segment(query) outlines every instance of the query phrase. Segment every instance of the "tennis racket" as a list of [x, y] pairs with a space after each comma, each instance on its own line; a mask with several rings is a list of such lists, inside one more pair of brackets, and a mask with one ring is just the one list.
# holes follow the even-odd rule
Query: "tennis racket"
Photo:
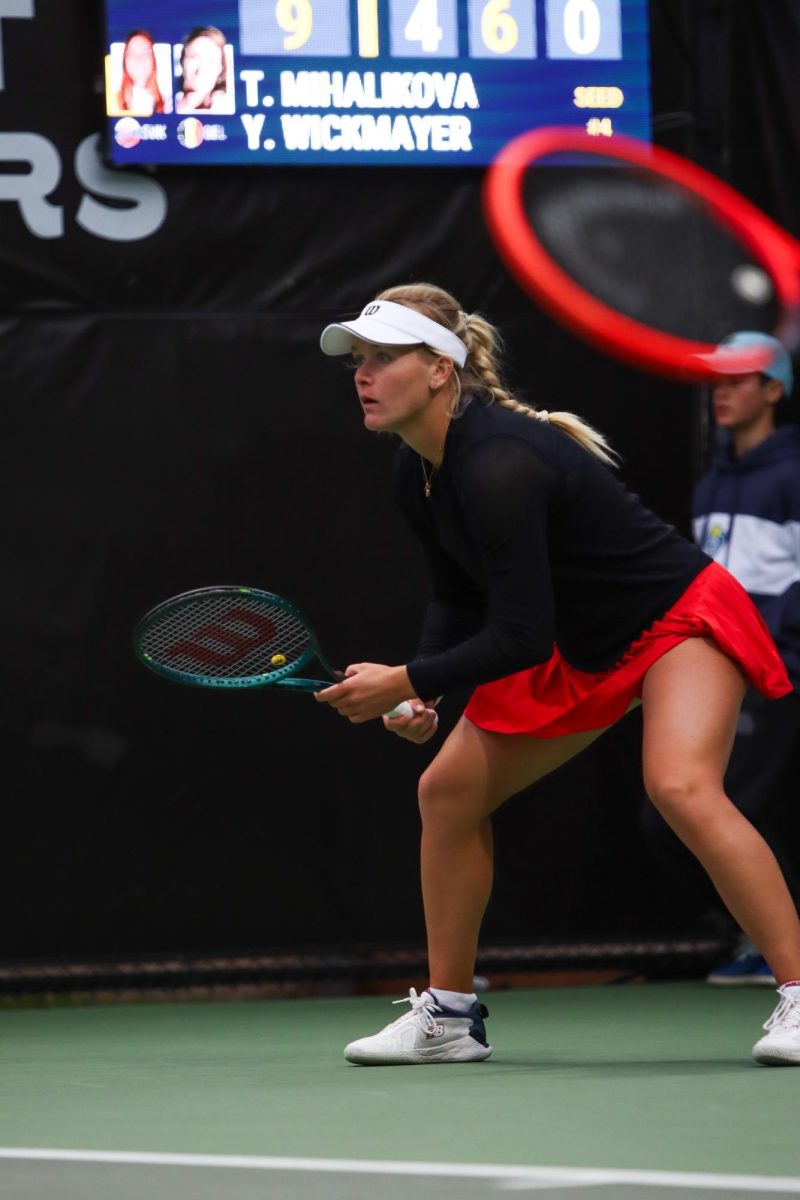
[[[738, 329], [774, 334], [791, 354], [800, 339], [800, 244], [729, 185], [677, 154], [627, 136], [593, 137], [572, 128], [550, 127], [523, 134], [506, 145], [486, 174], [483, 199], [487, 226], [501, 258], [522, 287], [557, 320], [592, 345], [639, 368], [676, 378], [706, 382], [713, 370], [696, 356], [712, 354], [720, 340]], [[730, 350], [729, 373], [760, 371], [768, 361], [764, 350]]]
[[[217, 586], [192, 590], [169, 598], [148, 611], [137, 624], [133, 637], [136, 656], [147, 668], [174, 682], [212, 689], [239, 689], [273, 687], [299, 692], [317, 692], [346, 677], [331, 665], [321, 650], [306, 618], [291, 602], [261, 589], [232, 586]], [[328, 678], [309, 678], [301, 674], [315, 659]], [[411, 704], [404, 700], [386, 716], [414, 716]]]

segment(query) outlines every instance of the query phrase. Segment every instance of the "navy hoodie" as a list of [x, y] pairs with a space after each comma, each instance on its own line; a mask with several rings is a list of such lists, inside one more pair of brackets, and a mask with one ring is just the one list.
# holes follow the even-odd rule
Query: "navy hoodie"
[[698, 546], [737, 577], [757, 605], [776, 642], [796, 692], [800, 690], [800, 427], [785, 424], [766, 440], [739, 458], [734, 457], [730, 445], [717, 452], [710, 468], [696, 486], [693, 503], [693, 530]]

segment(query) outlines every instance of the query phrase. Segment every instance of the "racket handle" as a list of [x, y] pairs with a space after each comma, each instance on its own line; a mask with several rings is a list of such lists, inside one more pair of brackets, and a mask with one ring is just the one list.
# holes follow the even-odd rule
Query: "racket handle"
[[[389, 712], [384, 715], [390, 718], [401, 716], [412, 716], [416, 715], [414, 709], [409, 701], [403, 701]], [[428, 711], [433, 711], [438, 725], [438, 714], [433, 710], [425, 710]]]

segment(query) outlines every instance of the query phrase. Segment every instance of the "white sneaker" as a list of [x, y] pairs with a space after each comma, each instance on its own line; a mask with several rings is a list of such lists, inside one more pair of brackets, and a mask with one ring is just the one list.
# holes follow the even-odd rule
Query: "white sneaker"
[[783, 986], [778, 988], [778, 992], [781, 997], [775, 1010], [763, 1027], [768, 1032], [754, 1045], [752, 1054], [755, 1060], [766, 1065], [800, 1065], [800, 986], [787, 987]]
[[408, 996], [392, 1003], [411, 1003], [411, 1010], [376, 1034], [350, 1043], [343, 1052], [349, 1062], [364, 1065], [389, 1065], [475, 1061], [489, 1058], [493, 1048], [487, 1044], [483, 1018], [489, 1014], [484, 1006], [476, 1002], [465, 1012], [457, 1012], [437, 1002], [434, 993], [424, 990], [420, 996], [412, 987]]

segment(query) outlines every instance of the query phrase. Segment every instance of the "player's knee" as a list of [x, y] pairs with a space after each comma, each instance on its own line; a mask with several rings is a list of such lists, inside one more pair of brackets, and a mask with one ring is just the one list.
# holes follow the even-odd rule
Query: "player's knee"
[[448, 790], [446, 782], [442, 777], [442, 773], [434, 762], [421, 775], [418, 786], [418, 803], [423, 820], [433, 815], [443, 806]]
[[645, 787], [647, 794], [658, 812], [670, 825], [690, 823], [701, 818], [701, 812], [709, 789], [708, 780], [698, 773], [672, 768], [645, 773]]
[[462, 822], [470, 810], [470, 806], [459, 783], [451, 777], [450, 773], [434, 761], [423, 773], [419, 780], [418, 791], [419, 810], [424, 825], [429, 826], [436, 824], [449, 825]]

